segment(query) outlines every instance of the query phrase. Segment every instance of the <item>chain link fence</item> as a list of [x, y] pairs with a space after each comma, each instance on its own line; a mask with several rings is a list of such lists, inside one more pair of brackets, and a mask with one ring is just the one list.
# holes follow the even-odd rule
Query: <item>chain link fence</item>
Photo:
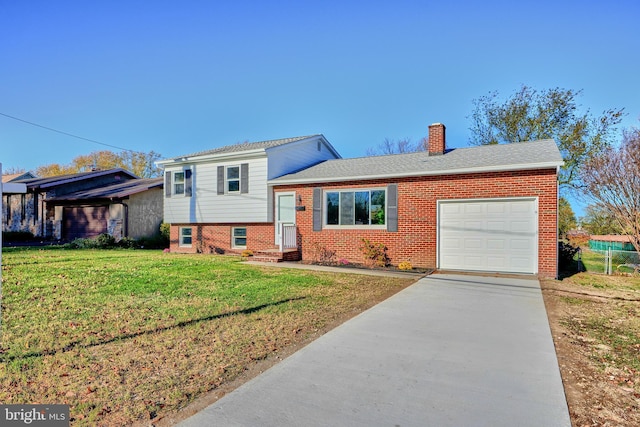
[[574, 259], [578, 262], [579, 271], [585, 271], [610, 275], [615, 274], [640, 274], [640, 253], [634, 251], [612, 250], [614, 249], [600, 250], [595, 250], [583, 248], [576, 255]]

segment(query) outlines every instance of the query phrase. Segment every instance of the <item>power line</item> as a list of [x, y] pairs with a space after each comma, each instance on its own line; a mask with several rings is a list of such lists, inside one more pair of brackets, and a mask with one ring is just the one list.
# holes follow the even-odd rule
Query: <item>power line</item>
[[32, 122], [16, 117], [0, 112], [0, 115], [4, 116], [11, 119], [15, 120], [37, 127], [41, 128], [61, 134], [82, 140], [105, 146], [117, 149], [134, 153], [138, 153], [138, 151], [132, 150], [101, 142], [59, 130], [42, 125]]

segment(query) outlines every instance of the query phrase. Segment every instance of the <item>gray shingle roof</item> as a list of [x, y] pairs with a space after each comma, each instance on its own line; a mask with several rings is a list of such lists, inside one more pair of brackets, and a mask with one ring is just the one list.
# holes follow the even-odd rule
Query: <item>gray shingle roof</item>
[[274, 184], [297, 183], [328, 182], [410, 176], [438, 175], [490, 171], [498, 171], [557, 167], [563, 164], [562, 157], [554, 140], [549, 139], [537, 141], [497, 145], [480, 146], [452, 149], [441, 155], [430, 155], [426, 152], [345, 159], [329, 160], [299, 172], [283, 176], [270, 181]]
[[147, 179], [133, 179], [124, 182], [103, 187], [80, 191], [57, 197], [47, 199], [48, 202], [57, 201], [74, 201], [96, 199], [120, 199], [154, 188], [163, 188], [163, 178], [149, 178]]
[[245, 151], [257, 150], [262, 149], [266, 149], [295, 142], [310, 138], [321, 136], [321, 134], [316, 134], [314, 135], [302, 136], [287, 138], [255, 142], [246, 142], [229, 145], [213, 149], [176, 157], [164, 160], [162, 162], [166, 161], [179, 160], [179, 159], [215, 155], [220, 154], [239, 153]]
[[17, 182], [24, 183], [30, 188], [46, 188], [69, 183], [111, 174], [124, 174], [134, 179], [139, 178], [132, 173], [122, 168], [113, 168], [115, 169], [93, 171], [71, 174], [48, 177], [40, 178], [30, 178], [17, 181]]

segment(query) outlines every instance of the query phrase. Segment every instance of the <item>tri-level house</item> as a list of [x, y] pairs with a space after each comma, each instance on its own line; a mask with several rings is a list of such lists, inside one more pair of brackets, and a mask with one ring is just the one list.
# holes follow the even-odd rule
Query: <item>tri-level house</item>
[[295, 222], [296, 196], [294, 191], [274, 192], [269, 180], [307, 168], [327, 160], [341, 158], [334, 147], [321, 135], [306, 136], [250, 143], [237, 144], [157, 162], [164, 170], [165, 178], [164, 221], [171, 224], [171, 249], [178, 252], [239, 253], [248, 249], [255, 253], [282, 259], [299, 259], [298, 237]]
[[500, 145], [447, 149], [444, 124], [429, 125], [428, 150], [416, 153], [343, 159], [322, 135], [234, 145], [158, 162], [165, 170], [165, 222], [171, 223], [171, 250], [176, 252], [239, 253], [247, 248], [257, 254], [273, 251], [278, 259], [326, 260], [359, 263], [364, 262], [363, 243], [365, 239], [383, 248], [392, 266], [407, 261], [417, 267], [454, 270], [533, 274], [548, 277], [557, 276], [557, 229], [558, 171], [563, 162], [555, 141], [547, 140]]

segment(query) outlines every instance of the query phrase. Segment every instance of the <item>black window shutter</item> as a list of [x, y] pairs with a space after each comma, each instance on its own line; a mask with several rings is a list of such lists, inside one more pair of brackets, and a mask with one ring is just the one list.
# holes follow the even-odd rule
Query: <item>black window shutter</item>
[[397, 184], [391, 184], [387, 186], [387, 231], [392, 232], [398, 232], [398, 188]]
[[249, 191], [249, 165], [248, 163], [245, 163], [241, 164], [241, 169], [240, 173], [241, 177], [240, 183], [241, 187], [241, 193], [248, 193]]
[[313, 193], [313, 231], [322, 231], [322, 188], [314, 188]]
[[186, 169], [185, 172], [185, 196], [190, 197], [192, 196], [192, 170], [190, 169]]
[[225, 192], [225, 175], [224, 177], [225, 170], [224, 166], [218, 166], [217, 169], [217, 194], [222, 196]]
[[165, 172], [165, 196], [167, 197], [171, 197], [172, 190], [171, 187], [171, 172]]

